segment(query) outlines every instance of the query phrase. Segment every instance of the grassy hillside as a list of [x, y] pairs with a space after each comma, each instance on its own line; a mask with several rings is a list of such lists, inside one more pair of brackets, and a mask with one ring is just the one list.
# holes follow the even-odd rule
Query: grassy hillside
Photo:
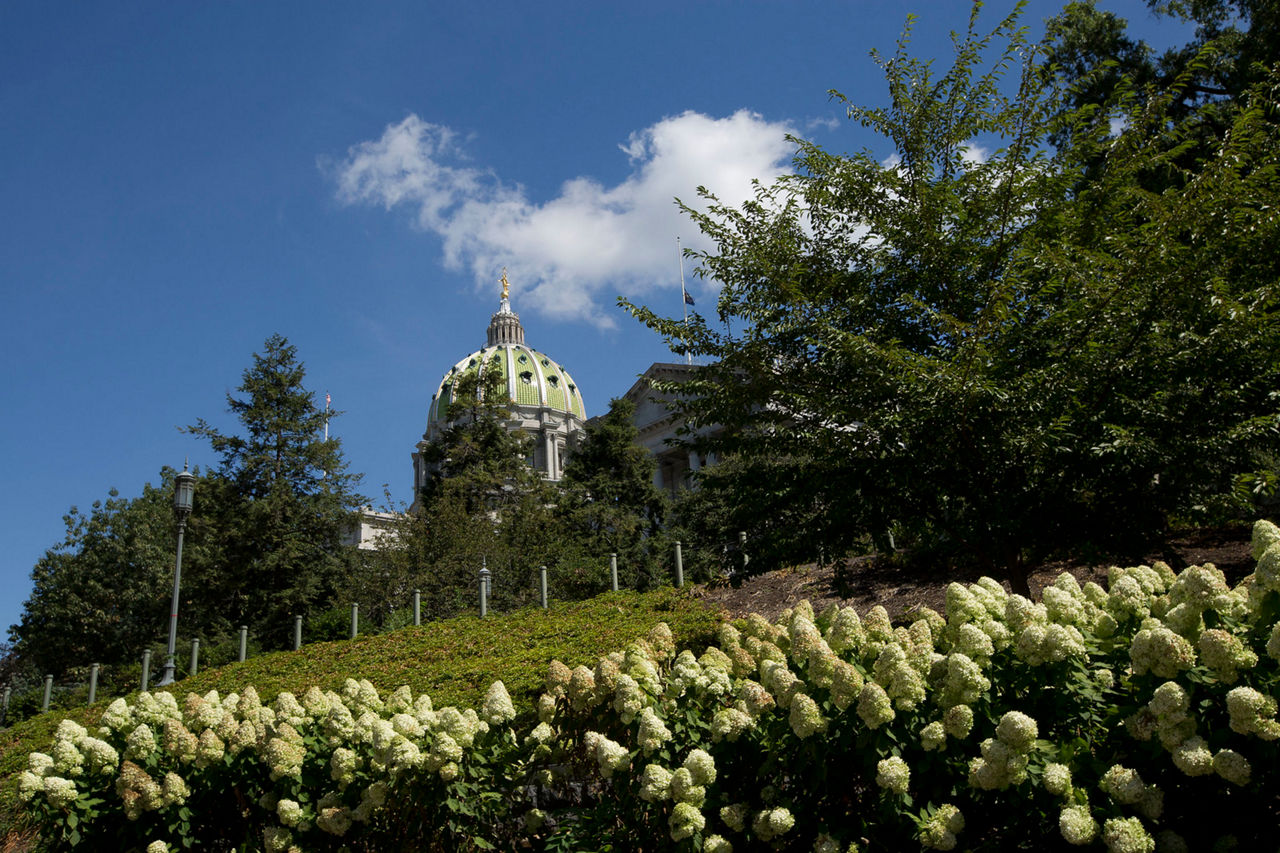
[[[266, 702], [283, 690], [300, 694], [312, 685], [335, 690], [348, 678], [366, 678], [382, 692], [407, 684], [415, 693], [428, 692], [436, 705], [476, 705], [493, 680], [503, 680], [519, 710], [531, 710], [549, 662], [556, 658], [572, 666], [593, 663], [603, 654], [622, 649], [660, 622], [669, 623], [679, 647], [699, 647], [708, 641], [719, 618], [711, 608], [686, 593], [668, 588], [648, 593], [621, 592], [604, 594], [586, 602], [556, 603], [546, 612], [536, 607], [484, 619], [466, 616], [385, 634], [305, 646], [301, 651], [273, 653], [203, 672], [176, 685], [176, 693], [237, 692], [252, 684]], [[0, 732], [0, 823], [11, 825], [15, 803], [12, 777], [24, 767], [27, 753], [47, 747], [60, 720], [69, 717], [87, 725], [97, 720], [110, 698], [92, 707], [44, 714]]]

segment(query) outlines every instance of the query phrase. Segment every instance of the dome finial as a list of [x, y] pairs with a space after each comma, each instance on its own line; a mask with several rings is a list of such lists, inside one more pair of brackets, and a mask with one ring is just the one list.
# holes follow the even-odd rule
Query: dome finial
[[507, 268], [504, 266], [501, 273], [500, 281], [502, 285], [501, 298], [503, 302], [507, 302], [509, 298], [509, 282], [507, 276]]

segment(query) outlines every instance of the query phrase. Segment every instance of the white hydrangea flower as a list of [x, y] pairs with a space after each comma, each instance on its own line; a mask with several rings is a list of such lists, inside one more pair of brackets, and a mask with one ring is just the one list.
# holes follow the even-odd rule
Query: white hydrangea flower
[[272, 781], [287, 777], [300, 779], [301, 775], [302, 764], [306, 756], [306, 748], [282, 738], [275, 737], [267, 741], [263, 756], [270, 770], [270, 777]]
[[170, 848], [168, 844], [162, 840], [151, 841], [146, 848], [146, 853], [170, 853]]
[[705, 819], [700, 810], [689, 802], [679, 802], [674, 807], [669, 821], [670, 835], [673, 841], [680, 841], [702, 831], [705, 826]]
[[155, 737], [150, 726], [144, 723], [135, 727], [126, 738], [126, 745], [125, 758], [130, 759], [138, 759], [145, 760], [155, 752], [157, 745]]
[[1228, 692], [1226, 698], [1227, 707], [1230, 717], [1230, 729], [1241, 734], [1253, 734], [1264, 740], [1273, 740], [1280, 736], [1280, 724], [1274, 719], [1277, 709], [1277, 703], [1274, 698], [1250, 687], [1237, 687]]
[[965, 825], [963, 816], [958, 808], [951, 804], [942, 804], [930, 818], [919, 826], [919, 839], [925, 848], [948, 851], [955, 849], [958, 833], [962, 831]]
[[952, 706], [943, 715], [943, 725], [948, 735], [959, 740], [967, 738], [973, 726], [974, 716], [972, 709], [968, 704]]
[[957, 582], [953, 582], [947, 585], [945, 593], [945, 610], [949, 626], [955, 627], [987, 618], [987, 610], [979, 599], [965, 586]]
[[646, 707], [640, 710], [639, 719], [639, 728], [635, 740], [642, 750], [648, 753], [660, 748], [665, 743], [671, 740], [673, 734], [652, 708]]
[[1015, 753], [1024, 754], [1030, 750], [1038, 736], [1038, 727], [1035, 720], [1022, 712], [1010, 711], [1003, 714], [997, 726], [996, 733], [997, 739], [1009, 746]]
[[1213, 757], [1204, 739], [1198, 736], [1194, 736], [1185, 740], [1172, 751], [1172, 758], [1176, 767], [1185, 774], [1189, 776], [1196, 776], [1207, 775], [1214, 772]]
[[703, 846], [703, 853], [733, 853], [733, 844], [718, 834], [713, 834], [705, 839]]
[[757, 814], [752, 823], [752, 831], [764, 841], [770, 841], [788, 832], [794, 825], [794, 817], [788, 809], [779, 807], [762, 811]]
[[706, 795], [706, 786], [696, 784], [693, 775], [687, 767], [682, 767], [677, 769], [672, 773], [669, 785], [669, 794], [674, 801], [688, 803], [699, 808], [703, 805]]
[[895, 794], [902, 795], [907, 792], [910, 778], [910, 769], [904, 760], [897, 755], [878, 761], [876, 781], [877, 785]]
[[858, 715], [870, 729], [875, 729], [893, 720], [896, 715], [893, 709], [888, 695], [880, 685], [873, 681], [869, 681], [863, 687], [858, 699], [857, 710]]
[[1071, 845], [1082, 846], [1090, 843], [1096, 838], [1098, 831], [1098, 825], [1091, 815], [1087, 805], [1068, 805], [1061, 810], [1059, 820], [1059, 828], [1061, 836]]
[[797, 693], [791, 701], [790, 715], [789, 720], [791, 728], [798, 738], [805, 739], [815, 734], [825, 732], [828, 725], [828, 720], [822, 716], [820, 709], [816, 702], [805, 693]]
[[42, 777], [42, 789], [45, 797], [51, 805], [58, 809], [65, 809], [78, 798], [79, 794], [76, 784], [73, 780], [53, 775]]
[[610, 778], [615, 771], [624, 768], [629, 762], [630, 758], [628, 749], [597, 732], [588, 731], [583, 738], [584, 743], [589, 750], [594, 753], [602, 774], [606, 778]]
[[296, 801], [289, 799], [282, 799], [278, 801], [276, 808], [277, 815], [284, 826], [291, 828], [295, 827], [304, 819], [304, 811], [301, 805]]
[[725, 739], [733, 743], [744, 732], [754, 727], [754, 720], [750, 715], [736, 708], [725, 708], [716, 712], [712, 722], [712, 739], [717, 741]]
[[1072, 790], [1072, 776], [1070, 768], [1063, 764], [1054, 762], [1046, 764], [1042, 776], [1042, 783], [1047, 792], [1056, 796], [1068, 796]]
[[647, 697], [645, 692], [638, 682], [628, 674], [620, 674], [617, 679], [614, 695], [613, 705], [624, 723], [630, 724], [647, 704]]
[[1218, 629], [1208, 629], [1201, 634], [1198, 645], [1203, 663], [1214, 671], [1222, 681], [1229, 684], [1238, 678], [1238, 670], [1251, 668], [1259, 662], [1256, 653], [1246, 647], [1238, 637], [1224, 630]]
[[931, 722], [921, 729], [920, 736], [922, 748], [926, 751], [944, 750], [947, 737], [943, 722], [939, 720]]
[[859, 697], [864, 685], [864, 680], [862, 674], [855, 666], [842, 660], [836, 659], [831, 688], [831, 700], [838, 710], [843, 711]]
[[1112, 569], [1107, 607], [1111, 614], [1117, 618], [1133, 617], [1145, 618], [1150, 612], [1150, 598], [1137, 579], [1123, 570]]
[[744, 679], [739, 683], [737, 695], [742, 704], [742, 710], [754, 717], [758, 717], [775, 707], [775, 701], [772, 695], [762, 685], [748, 679]]
[[1128, 818], [1110, 818], [1104, 823], [1102, 833], [1109, 853], [1153, 853], [1155, 846], [1154, 840], [1147, 832], [1139, 818], [1132, 817]]
[[1260, 519], [1253, 525], [1251, 541], [1251, 554], [1253, 559], [1258, 560], [1273, 545], [1280, 543], [1280, 528], [1272, 522], [1265, 519]]
[[713, 757], [704, 750], [695, 748], [686, 757], [683, 763], [683, 767], [690, 771], [695, 784], [704, 786], [712, 784], [717, 779], [717, 770]]
[[657, 802], [667, 799], [670, 795], [670, 786], [673, 775], [671, 771], [660, 765], [651, 763], [645, 767], [641, 777], [641, 788], [639, 794], [640, 798], [648, 802]]
[[266, 853], [286, 853], [292, 840], [292, 834], [285, 827], [268, 827], [263, 830], [263, 847]]
[[1215, 772], [1225, 780], [1239, 786], [1244, 786], [1249, 783], [1251, 776], [1251, 765], [1245, 757], [1230, 749], [1222, 749], [1213, 756], [1212, 765]]
[[838, 654], [859, 649], [867, 638], [860, 619], [855, 609], [846, 607], [840, 610], [828, 631], [826, 637], [828, 645]]
[[1116, 763], [1101, 778], [1098, 785], [1099, 789], [1108, 794], [1117, 802], [1124, 804], [1135, 804], [1141, 800], [1146, 790], [1146, 785], [1137, 771]]
[[[954, 652], [945, 658], [941, 665], [943, 682], [941, 695], [936, 699], [940, 706], [947, 707], [974, 702], [991, 687], [991, 682], [983, 673], [982, 668], [968, 655], [958, 652]], [[968, 624], [964, 627], [974, 627]]]
[[1014, 750], [1006, 743], [995, 738], [987, 738], [980, 745], [981, 757], [972, 759], [969, 765], [969, 782], [971, 786], [985, 790], [1003, 789], [1020, 783], [1026, 779], [1028, 758]]
[[731, 829], [737, 832], [744, 831], [748, 814], [748, 808], [746, 803], [738, 803], [725, 806], [720, 809], [719, 815], [722, 822]]
[[1195, 650], [1187, 640], [1160, 623], [1145, 626], [1135, 634], [1130, 647], [1130, 656], [1135, 676], [1149, 671], [1161, 678], [1170, 679], [1177, 677], [1180, 671], [1191, 668], [1196, 662]]
[[481, 715], [485, 721], [491, 725], [502, 725], [516, 718], [516, 712], [510, 696], [502, 680], [496, 680], [489, 688], [484, 697]]
[[994, 653], [995, 649], [992, 637], [978, 624], [967, 622], [959, 627], [954, 647], [955, 651], [971, 659], [978, 660], [988, 660]]

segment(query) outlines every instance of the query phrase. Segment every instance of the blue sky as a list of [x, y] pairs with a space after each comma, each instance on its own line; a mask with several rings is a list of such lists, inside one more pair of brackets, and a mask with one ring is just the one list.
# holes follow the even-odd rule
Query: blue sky
[[[840, 151], [873, 145], [826, 94], [836, 87], [861, 104], [884, 101], [883, 79], [868, 50], [891, 52], [909, 11], [922, 13], [912, 41], [918, 53], [946, 57], [948, 32], [967, 24], [968, 3], [825, 2], [475, 3], [73, 3], [13, 0], [0, 5], [0, 345], [8, 381], [0, 419], [4, 543], [0, 566], [0, 626], [17, 621], [35, 561], [63, 537], [62, 515], [74, 504], [86, 509], [113, 487], [133, 496], [166, 465], [215, 463], [208, 447], [177, 429], [200, 418], [233, 430], [224, 401], [267, 336], [279, 332], [297, 346], [312, 390], [346, 412], [332, 424], [368, 496], [410, 499], [410, 451], [423, 432], [429, 398], [446, 368], [482, 344], [505, 264], [529, 343], [563, 362], [583, 390], [590, 415], [599, 414], [654, 360], [673, 360], [658, 339], [614, 306], [618, 294], [680, 312], [676, 238], [696, 248], [701, 238], [671, 202], [703, 184], [730, 200], [744, 198], [750, 177], [770, 178], [788, 167], [788, 131]], [[1101, 0], [1157, 45], [1175, 38], [1177, 28], [1132, 0]], [[1036, 34], [1059, 4], [1032, 1], [1023, 18]], [[705, 307], [715, 295], [687, 269], [692, 295]], [[992, 25], [1013, 3], [991, 2], [982, 15]]]

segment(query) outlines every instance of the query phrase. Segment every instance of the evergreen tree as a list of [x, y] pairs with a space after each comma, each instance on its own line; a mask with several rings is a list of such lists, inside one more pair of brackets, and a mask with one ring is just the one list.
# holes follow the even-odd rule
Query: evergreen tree
[[433, 469], [415, 507], [396, 526], [388, 547], [368, 559], [373, 570], [355, 581], [353, 593], [381, 610], [391, 610], [394, 601], [405, 601], [415, 587], [421, 591], [424, 618], [440, 618], [476, 608], [478, 571], [485, 564], [493, 575], [492, 607], [502, 610], [532, 601], [537, 567], [552, 561], [553, 543], [559, 541], [550, 511], [557, 496], [530, 464], [531, 440], [526, 434], [508, 429], [512, 411], [503, 386], [495, 374], [475, 371], [459, 377], [447, 424], [439, 437], [424, 450], [423, 459]]
[[655, 461], [638, 442], [638, 433], [633, 421], [634, 405], [626, 399], [613, 399], [607, 414], [596, 422], [588, 424], [585, 437], [564, 467], [559, 513], [568, 534], [580, 540], [580, 546], [590, 554], [618, 553], [623, 586], [647, 588], [661, 582], [670, 559], [667, 537], [661, 534], [667, 511], [667, 500], [654, 484]]
[[281, 335], [272, 335], [243, 374], [238, 396], [227, 394], [228, 410], [238, 418], [243, 434], [224, 434], [200, 418], [188, 431], [206, 438], [221, 457], [220, 471], [229, 491], [218, 524], [227, 571], [200, 594], [211, 596], [234, 624], [245, 624], [270, 643], [282, 646], [291, 632], [292, 616], [330, 608], [334, 591], [352, 566], [352, 555], [339, 542], [363, 499], [354, 490], [360, 477], [348, 473], [337, 438], [324, 438], [326, 419], [340, 414], [318, 407], [313, 394], [304, 387], [305, 370], [292, 346]]

